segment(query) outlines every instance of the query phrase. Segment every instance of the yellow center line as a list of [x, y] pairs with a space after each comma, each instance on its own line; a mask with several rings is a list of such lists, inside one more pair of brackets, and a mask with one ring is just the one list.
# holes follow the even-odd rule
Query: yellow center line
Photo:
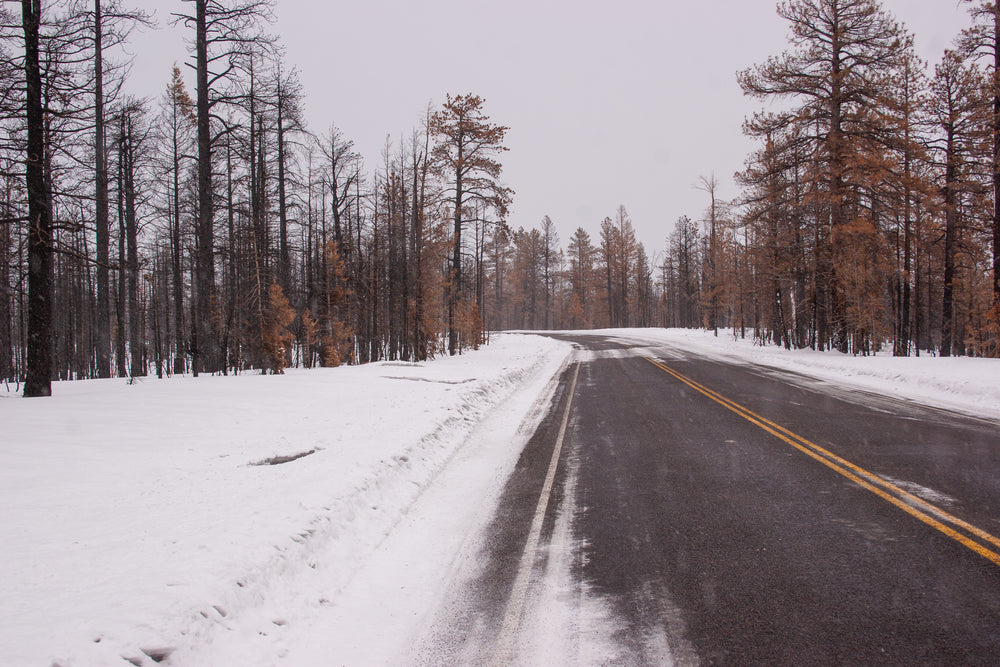
[[811, 457], [890, 503], [962, 544], [995, 564], [1000, 566], [1000, 554], [975, 541], [945, 523], [958, 527], [988, 543], [1000, 547], [1000, 539], [968, 523], [963, 520], [819, 446], [781, 426], [761, 416], [655, 360], [644, 356], [646, 360], [690, 387]]

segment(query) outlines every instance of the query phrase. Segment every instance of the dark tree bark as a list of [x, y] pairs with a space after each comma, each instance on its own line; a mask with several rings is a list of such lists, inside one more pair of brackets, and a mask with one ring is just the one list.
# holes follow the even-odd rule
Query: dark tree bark
[[941, 356], [950, 356], [956, 351], [954, 310], [958, 244], [961, 221], [959, 194], [969, 189], [962, 176], [962, 164], [969, 160], [968, 150], [975, 142], [969, 140], [982, 128], [982, 115], [984, 110], [979, 93], [982, 84], [978, 70], [966, 66], [955, 51], [947, 51], [942, 61], [936, 68], [936, 74], [931, 89], [933, 95], [932, 112], [942, 132], [941, 142], [937, 147], [942, 156], [944, 172], [941, 193], [944, 205], [945, 224], [941, 335], [940, 352]]
[[26, 155], [26, 186], [28, 202], [28, 302], [27, 333], [27, 369], [24, 392], [25, 397], [51, 396], [52, 358], [52, 282], [53, 278], [52, 255], [53, 244], [51, 208], [51, 189], [46, 177], [45, 162], [44, 113], [42, 101], [42, 86], [39, 63], [39, 34], [41, 19], [41, 0], [22, 0], [22, 24], [24, 35], [25, 53], [27, 150]]
[[412, 274], [414, 311], [412, 326], [412, 343], [414, 350], [414, 358], [418, 361], [425, 361], [428, 356], [428, 349], [429, 336], [424, 324], [425, 314], [424, 291], [425, 270], [423, 258], [425, 242], [425, 231], [428, 176], [430, 165], [429, 159], [430, 147], [430, 112], [428, 108], [428, 114], [423, 133], [424, 143], [421, 151], [418, 147], [417, 136], [413, 138], [411, 159], [413, 200], [411, 216], [411, 246], [410, 253]]
[[138, 231], [136, 189], [138, 140], [133, 115], [138, 112], [133, 109], [124, 109], [121, 120], [120, 157], [122, 176], [121, 186], [123, 193], [125, 232], [127, 292], [128, 296], [128, 330], [130, 363], [129, 373], [130, 377], [146, 376], [145, 361], [145, 341], [142, 312], [139, 299], [140, 271], [138, 252]]
[[716, 192], [718, 187], [718, 181], [713, 173], [710, 177], [700, 176], [697, 187], [709, 195], [710, 199], [709, 218], [708, 263], [708, 279], [709, 298], [708, 327], [712, 329], [715, 336], [718, 336], [718, 324], [719, 292], [721, 288], [719, 281], [719, 270], [717, 264], [718, 249], [717, 228], [718, 221]]
[[198, 207], [195, 262], [196, 266], [195, 285], [195, 320], [192, 324], [196, 332], [196, 343], [192, 352], [192, 362], [195, 369], [205, 372], [215, 372], [221, 369], [212, 307], [215, 294], [214, 236], [214, 208], [212, 178], [212, 147], [210, 108], [207, 0], [196, 0], [195, 37], [197, 131], [198, 156], [197, 161]]
[[180, 70], [175, 66], [172, 71], [172, 79], [167, 90], [167, 98], [169, 118], [170, 173], [171, 177], [170, 218], [169, 236], [170, 240], [171, 296], [174, 328], [173, 333], [175, 347], [173, 366], [173, 374], [183, 374], [186, 369], [186, 356], [189, 347], [184, 327], [184, 284], [181, 197], [181, 177], [185, 152], [183, 138], [184, 126], [190, 124], [194, 113], [193, 102], [185, 90]]
[[974, 6], [969, 11], [975, 21], [974, 25], [963, 32], [960, 42], [966, 53], [987, 59], [989, 70], [988, 88], [991, 107], [990, 130], [992, 134], [991, 149], [991, 185], [993, 205], [989, 221], [992, 239], [992, 288], [994, 316], [1000, 319], [1000, 3], [995, 0], [964, 0]]
[[994, 314], [1000, 325], [1000, 3], [995, 0], [992, 4], [992, 29], [993, 57], [991, 77], [992, 101], [992, 175], [993, 197], [992, 226], [993, 276], [993, 302]]
[[124, 185], [125, 177], [125, 166], [123, 161], [119, 158], [117, 169], [118, 255], [116, 314], [115, 358], [118, 377], [128, 377], [127, 356], [127, 339], [128, 323], [127, 300], [128, 269], [127, 256], [127, 239], [128, 235], [126, 217], [125, 189]]
[[277, 280], [287, 297], [290, 293], [291, 271], [291, 260], [288, 235], [287, 198], [286, 181], [286, 133], [284, 108], [285, 104], [281, 90], [281, 84], [279, 80], [276, 110], [277, 114], [276, 132], [277, 154], [278, 210], [278, 242], [279, 246]]
[[[13, 341], [11, 324], [13, 313], [12, 291], [10, 287], [10, 267], [13, 259], [12, 252], [13, 224], [5, 220], [0, 223], [0, 382], [14, 379], [13, 352]], [[0, 212], [0, 216], [7, 218], [13, 218], [8, 213], [10, 208], [9, 193], [5, 193]]]
[[95, 202], [97, 295], [95, 331], [97, 377], [106, 378], [111, 377], [110, 340], [110, 296], [109, 291], [110, 229], [108, 185], [109, 181], [107, 161], [104, 86], [104, 60], [103, 55], [104, 37], [103, 18], [101, 0], [94, 0], [94, 75], [95, 97], [94, 117], [95, 129]]
[[300, 87], [294, 73], [288, 76], [284, 75], [279, 64], [276, 74], [276, 86], [274, 92], [274, 100], [276, 115], [277, 172], [278, 198], [278, 262], [277, 279], [286, 296], [291, 295], [292, 281], [292, 260], [288, 226], [288, 195], [289, 135], [301, 129], [299, 102], [301, 95]]
[[272, 0], [243, 0], [228, 6], [213, 0], [184, 0], [194, 4], [194, 15], [174, 14], [175, 19], [194, 29], [196, 84], [197, 150], [197, 185], [198, 209], [196, 227], [195, 268], [193, 277], [194, 289], [194, 320], [192, 324], [192, 363], [194, 372], [217, 372], [223, 370], [225, 362], [220, 344], [217, 315], [220, 310], [216, 301], [216, 285], [214, 223], [213, 154], [216, 143], [224, 133], [213, 136], [213, 111], [219, 103], [233, 100], [221, 95], [219, 89], [236, 70], [236, 54], [248, 55], [255, 49], [269, 46], [273, 40], [259, 32], [260, 23], [271, 18]]

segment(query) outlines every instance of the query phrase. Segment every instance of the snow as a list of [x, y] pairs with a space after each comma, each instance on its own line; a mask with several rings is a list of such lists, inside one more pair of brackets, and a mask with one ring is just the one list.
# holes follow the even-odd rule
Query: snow
[[[545, 392], [566, 360], [570, 346], [543, 338], [500, 334], [483, 350], [421, 364], [383, 363], [360, 367], [290, 371], [287, 375], [150, 379], [130, 385], [120, 379], [55, 383], [52, 399], [22, 399], [0, 393], [0, 418], [4, 424], [0, 458], [0, 556], [6, 586], [0, 601], [0, 657], [5, 665], [151, 665], [168, 653], [175, 664], [272, 664], [288, 650], [283, 638], [338, 603], [337, 597], [435, 479], [460, 458], [476, 477], [469, 492], [486, 497], [507, 475], [533, 426], [521, 420], [540, 419]], [[413, 560], [436, 562], [438, 546], [414, 543]], [[253, 465], [274, 457], [301, 454], [315, 452], [281, 465]], [[460, 543], [476, 517], [453, 526]], [[472, 502], [464, 509], [489, 511], [489, 505]], [[482, 421], [490, 438], [473, 437]]]
[[[482, 350], [420, 364], [386, 362], [359, 367], [289, 371], [286, 375], [90, 381], [55, 383], [52, 399], [22, 399], [0, 386], [0, 564], [6, 580], [0, 602], [0, 664], [67, 667], [138, 664], [219, 665], [433, 664], [433, 654], [413, 655], [413, 646], [424, 646], [444, 591], [475, 575], [483, 532], [518, 455], [549, 406], [557, 377], [570, 361], [620, 357], [627, 352], [573, 352], [569, 344], [531, 335], [499, 334]], [[859, 389], [995, 419], [1000, 418], [1000, 359], [863, 357], [756, 346], [729, 333], [635, 328], [594, 332], [665, 359], [695, 355], [750, 365], [849, 394]], [[569, 554], [575, 551], [570, 508], [557, 508], [557, 526], [548, 549], [550, 566], [531, 597], [520, 647], [538, 665], [572, 654], [582, 664], [603, 662], [615, 655], [615, 622], [606, 603], [567, 576]]]

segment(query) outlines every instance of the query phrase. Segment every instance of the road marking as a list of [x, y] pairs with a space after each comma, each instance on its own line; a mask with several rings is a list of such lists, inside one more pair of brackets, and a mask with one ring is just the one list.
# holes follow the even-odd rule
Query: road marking
[[[697, 391], [806, 454], [890, 503], [960, 543], [995, 564], [1000, 566], [1000, 553], [972, 539], [969, 535], [1000, 548], [1000, 539], [947, 512], [939, 507], [852, 463], [740, 405], [650, 357], [643, 357], [649, 362]], [[959, 532], [956, 528], [963, 530], [970, 535]]]
[[567, 401], [548, 470], [537, 505], [506, 609], [503, 621], [490, 663], [494, 667], [504, 667], [510, 664], [515, 640], [522, 618], [531, 574], [536, 556], [543, 523], [547, 510], [569, 418], [571, 406], [579, 373], [580, 364], [576, 364], [568, 395]]

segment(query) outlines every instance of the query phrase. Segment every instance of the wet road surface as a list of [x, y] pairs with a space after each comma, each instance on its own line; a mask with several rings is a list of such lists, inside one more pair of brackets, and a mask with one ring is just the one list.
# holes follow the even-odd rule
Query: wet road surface
[[707, 360], [662, 346], [632, 347], [599, 337], [571, 336], [579, 349], [554, 398], [550, 414], [527, 446], [503, 496], [475, 577], [460, 582], [414, 661], [426, 664], [926, 665], [1000, 665], [1000, 437], [997, 423], [819, 384], [784, 372]]

